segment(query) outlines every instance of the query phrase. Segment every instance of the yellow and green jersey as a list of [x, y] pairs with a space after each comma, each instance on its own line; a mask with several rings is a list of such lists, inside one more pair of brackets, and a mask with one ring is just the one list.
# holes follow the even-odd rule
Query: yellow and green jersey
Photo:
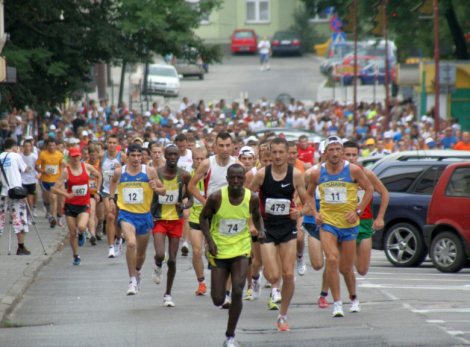
[[118, 199], [117, 204], [120, 209], [133, 213], [137, 213], [141, 214], [150, 212], [154, 192], [149, 183], [149, 179], [147, 173], [147, 165], [141, 165], [141, 172], [133, 176], [126, 172], [127, 165], [124, 165], [121, 169], [121, 177], [117, 187], [118, 191]]
[[[193, 205], [190, 210], [189, 222], [197, 224], [199, 224], [199, 219], [200, 213], [201, 213], [204, 206], [203, 206], [201, 202], [194, 197], [193, 198]], [[201, 179], [196, 185], [196, 187], [200, 193], [204, 198], [205, 195], [205, 186], [204, 179]], [[195, 170], [194, 168], [190, 173], [192, 178], [194, 176]]]
[[165, 180], [162, 173], [162, 168], [158, 168], [157, 173], [160, 180], [166, 189], [166, 195], [161, 195], [155, 194], [152, 206], [152, 213], [154, 220], [178, 220], [183, 218], [183, 212], [178, 212], [175, 205], [177, 202], [182, 203], [183, 195], [183, 187], [184, 185], [182, 179], [181, 171], [178, 167], [175, 177], [171, 180]]

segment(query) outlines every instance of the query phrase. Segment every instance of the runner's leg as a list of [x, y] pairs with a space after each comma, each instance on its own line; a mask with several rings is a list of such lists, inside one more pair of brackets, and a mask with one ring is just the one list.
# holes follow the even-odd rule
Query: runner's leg
[[235, 331], [243, 306], [242, 297], [248, 265], [248, 259], [240, 259], [232, 264], [230, 270], [232, 281], [232, 298], [231, 305], [229, 311], [229, 318], [226, 333], [226, 337], [232, 337], [235, 335]]
[[331, 289], [331, 291], [334, 301], [341, 301], [340, 294], [340, 288], [338, 268], [339, 268], [339, 255], [337, 237], [333, 234], [320, 228], [320, 234], [322, 246], [325, 254], [326, 261], [325, 276], [328, 283]]
[[137, 245], [136, 238], [136, 231], [135, 226], [123, 220], [121, 220], [121, 228], [125, 237], [127, 242], [126, 253], [126, 259], [128, 268], [129, 276], [131, 279], [136, 276], [136, 268], [137, 264], [136, 257], [136, 249]]
[[180, 238], [172, 238], [168, 237], [169, 243], [169, 249], [168, 254], [169, 252], [167, 264], [168, 265], [167, 282], [166, 295], [171, 295], [171, 291], [173, 283], [176, 273], [176, 262], [177, 254], [179, 246]]
[[70, 239], [69, 241], [73, 252], [73, 256], [77, 255], [78, 253], [78, 248], [77, 227], [76, 218], [70, 216], [66, 216], [66, 220], [70, 235]]
[[193, 255], [192, 263], [198, 280], [204, 277], [204, 265], [202, 257], [203, 238], [204, 238], [201, 230], [195, 230], [191, 229], [189, 232]]
[[294, 293], [295, 288], [294, 277], [294, 267], [296, 259], [296, 246], [298, 240], [294, 239], [287, 242], [280, 243], [279, 248], [279, 254], [281, 259], [282, 267], [282, 276], [283, 282], [281, 291], [282, 297], [280, 315], [285, 316], [286, 315], [292, 298]]
[[372, 238], [367, 238], [361, 240], [359, 244], [357, 244], [356, 249], [356, 255], [355, 264], [357, 272], [362, 276], [366, 275], [369, 269], [370, 265], [371, 254], [372, 244]]

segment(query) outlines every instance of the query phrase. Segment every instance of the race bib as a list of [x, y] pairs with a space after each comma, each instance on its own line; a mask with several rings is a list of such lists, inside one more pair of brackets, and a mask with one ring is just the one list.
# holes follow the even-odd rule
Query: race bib
[[[202, 204], [198, 199], [194, 197], [193, 200], [194, 198], [194, 205], [201, 206]], [[205, 192], [203, 191], [199, 191], [202, 196], [204, 197]]]
[[72, 193], [76, 196], [83, 196], [87, 195], [88, 189], [88, 185], [84, 184], [85, 185], [76, 185], [72, 187]]
[[177, 165], [179, 168], [188, 172], [191, 171], [192, 163], [188, 162], [180, 162], [182, 163], [178, 163]]
[[320, 191], [318, 185], [315, 192], [315, 199], [320, 200], [321, 200], [321, 196]]
[[179, 190], [177, 189], [175, 190], [167, 190], [165, 195], [159, 195], [159, 203], [165, 205], [172, 205], [178, 202], [179, 192]]
[[143, 188], [123, 188], [123, 199], [125, 204], [142, 204], [144, 195], [143, 192]]
[[325, 202], [329, 204], [343, 204], [347, 203], [347, 189], [343, 187], [338, 188], [336, 187], [333, 187], [329, 188], [325, 188], [323, 189], [324, 197]]
[[358, 190], [358, 206], [360, 205], [364, 198], [365, 192], [364, 190]]
[[267, 198], [265, 204], [265, 211], [267, 214], [276, 215], [289, 215], [290, 213], [290, 209], [291, 201], [286, 199], [279, 199]]
[[96, 184], [96, 180], [90, 180], [89, 182], [89, 186], [90, 190], [95, 190], [97, 189]]
[[233, 236], [238, 234], [242, 232], [246, 229], [246, 220], [244, 219], [222, 219], [219, 223], [219, 234], [223, 236]]
[[114, 170], [107, 170], [109, 171], [104, 171], [104, 182], [109, 183], [110, 183], [112, 178], [114, 175]]
[[51, 174], [56, 175], [58, 172], [58, 166], [56, 165], [46, 165], [45, 170], [45, 171], [50, 173]]

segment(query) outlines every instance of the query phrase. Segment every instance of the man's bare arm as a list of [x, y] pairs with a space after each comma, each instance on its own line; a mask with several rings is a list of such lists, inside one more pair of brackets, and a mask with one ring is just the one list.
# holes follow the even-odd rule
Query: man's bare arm
[[206, 203], [206, 199], [202, 196], [197, 188], [197, 184], [200, 180], [204, 179], [209, 169], [210, 165], [210, 159], [205, 159], [200, 165], [194, 174], [191, 180], [188, 185], [188, 190], [194, 198], [195, 198], [201, 202], [201, 204], [205, 205]]

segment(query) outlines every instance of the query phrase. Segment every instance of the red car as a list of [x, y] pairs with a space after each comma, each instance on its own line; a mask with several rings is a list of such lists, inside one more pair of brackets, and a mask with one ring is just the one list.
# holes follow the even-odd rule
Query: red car
[[248, 52], [252, 53], [256, 53], [258, 44], [257, 39], [257, 35], [253, 29], [235, 29], [232, 35], [231, 45], [231, 49], [232, 53]]
[[470, 162], [451, 164], [446, 168], [438, 182], [432, 196], [428, 211], [427, 219], [427, 223], [424, 227], [423, 235], [429, 250], [429, 254], [436, 268], [442, 272], [458, 272], [463, 268], [470, 257]]

